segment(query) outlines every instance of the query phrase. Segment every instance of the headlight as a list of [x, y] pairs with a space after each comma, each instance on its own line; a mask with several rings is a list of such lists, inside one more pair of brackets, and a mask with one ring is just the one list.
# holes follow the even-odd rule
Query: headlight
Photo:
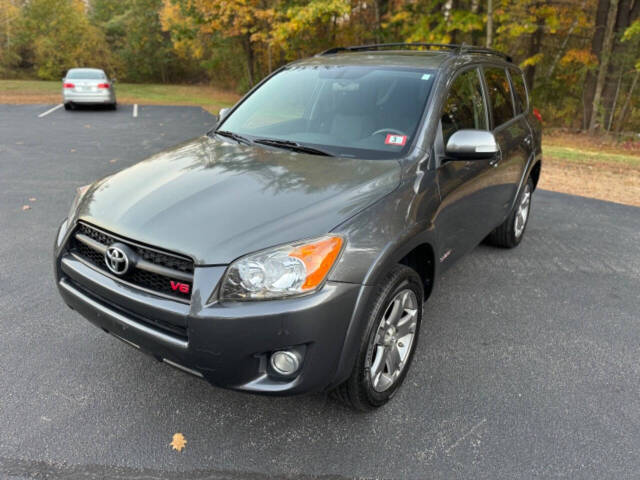
[[258, 300], [279, 298], [313, 292], [321, 287], [342, 249], [343, 239], [338, 236], [327, 236], [311, 240], [284, 245], [248, 255], [237, 260], [230, 265], [223, 279], [220, 296], [222, 300]]
[[82, 199], [86, 193], [90, 186], [91, 185], [85, 185], [77, 188], [75, 197], [71, 207], [67, 218], [72, 219], [75, 215], [77, 209]]

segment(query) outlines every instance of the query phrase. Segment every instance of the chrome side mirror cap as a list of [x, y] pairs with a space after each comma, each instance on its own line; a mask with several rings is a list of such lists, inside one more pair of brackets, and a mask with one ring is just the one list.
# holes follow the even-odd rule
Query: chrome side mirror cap
[[221, 108], [219, 112], [219, 119], [221, 120], [229, 113], [230, 109], [231, 108]]
[[499, 146], [492, 132], [484, 130], [462, 129], [452, 134], [447, 143], [445, 151], [446, 157], [452, 160], [481, 160], [490, 159], [496, 156], [500, 151]]

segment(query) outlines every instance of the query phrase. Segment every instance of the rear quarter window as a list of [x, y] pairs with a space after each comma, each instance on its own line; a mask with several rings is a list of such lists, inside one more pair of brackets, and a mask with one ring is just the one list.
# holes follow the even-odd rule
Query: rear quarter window
[[508, 69], [511, 77], [514, 93], [516, 113], [519, 114], [527, 111], [528, 107], [528, 101], [527, 92], [523, 75], [521, 72], [515, 69]]
[[514, 112], [509, 82], [505, 68], [490, 67], [484, 69], [484, 73], [488, 89], [489, 101], [493, 118], [493, 127], [495, 128], [510, 120], [514, 117]]

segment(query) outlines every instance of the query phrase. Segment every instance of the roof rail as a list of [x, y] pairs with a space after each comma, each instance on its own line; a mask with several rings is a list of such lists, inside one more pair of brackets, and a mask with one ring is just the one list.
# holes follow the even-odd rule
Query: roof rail
[[448, 51], [450, 53], [456, 55], [468, 53], [481, 53], [499, 56], [512, 63], [511, 57], [499, 51], [488, 48], [462, 44], [425, 43], [418, 42], [412, 43], [388, 43], [361, 45], [354, 46], [336, 47], [326, 50], [316, 55], [317, 56], [331, 55], [343, 52], [352, 52], [359, 51], [378, 50], [390, 48], [403, 48], [407, 49], [414, 48], [425, 48], [437, 50], [439, 49]]

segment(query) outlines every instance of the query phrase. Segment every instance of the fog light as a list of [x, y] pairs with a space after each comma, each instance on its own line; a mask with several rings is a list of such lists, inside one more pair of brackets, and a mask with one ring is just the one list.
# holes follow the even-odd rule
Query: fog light
[[300, 366], [301, 360], [300, 354], [293, 351], [277, 351], [272, 354], [270, 358], [270, 363], [274, 371], [283, 376], [290, 376], [297, 372]]

